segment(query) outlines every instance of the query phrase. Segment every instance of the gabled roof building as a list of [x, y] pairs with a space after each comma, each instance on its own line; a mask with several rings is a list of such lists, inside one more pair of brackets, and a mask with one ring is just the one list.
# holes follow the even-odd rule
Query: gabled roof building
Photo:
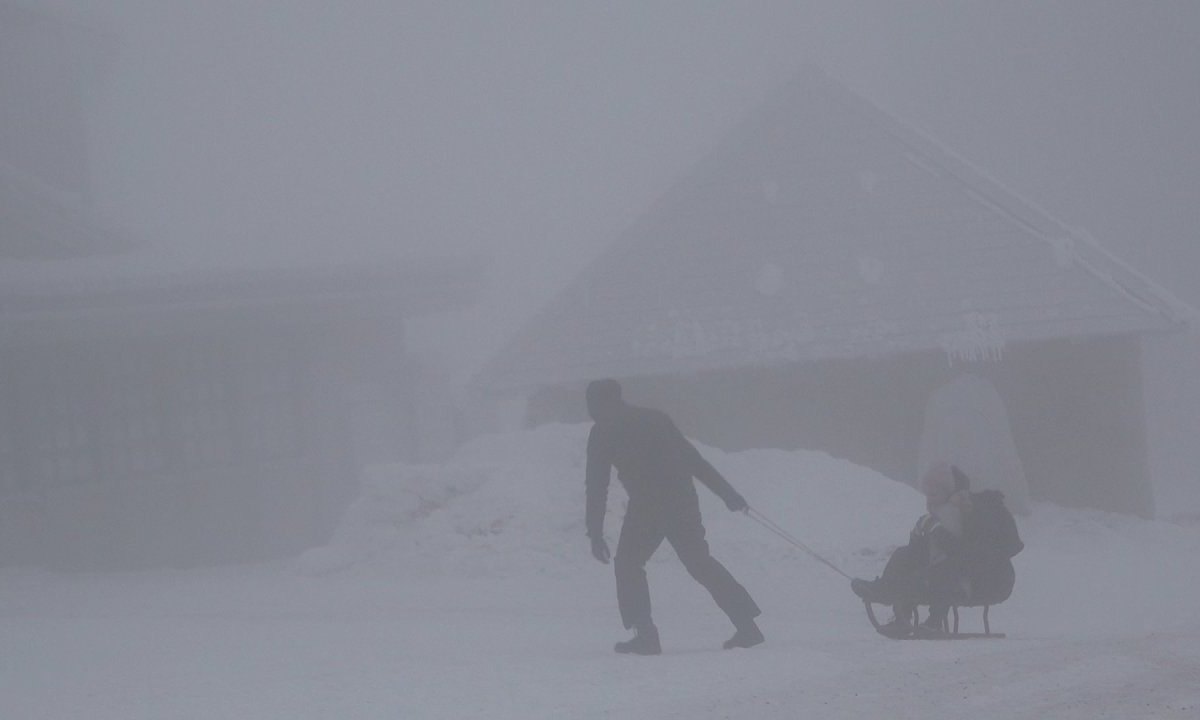
[[[582, 418], [581, 384], [604, 375], [624, 379], [632, 398], [667, 406], [699, 440], [730, 448], [760, 446], [820, 448], [875, 467], [898, 479], [911, 480], [920, 472], [921, 449], [946, 445], [930, 438], [933, 393], [967, 370], [997, 388], [1033, 497], [1145, 513], [1150, 512], [1140, 420], [1137, 336], [1176, 329], [1188, 323], [1194, 312], [1081, 233], [1057, 221], [954, 154], [812, 68], [747, 118], [513, 339], [476, 378], [483, 389], [529, 395], [531, 419]], [[1118, 436], [1125, 455], [1116, 464], [1109, 448], [1080, 446], [1095, 440], [1110, 446]], [[1057, 456], [1052, 429], [1060, 451], [1091, 454], [1074, 460]], [[1096, 411], [1107, 415], [1113, 427], [1097, 429]], [[994, 473], [975, 461], [977, 476]]]

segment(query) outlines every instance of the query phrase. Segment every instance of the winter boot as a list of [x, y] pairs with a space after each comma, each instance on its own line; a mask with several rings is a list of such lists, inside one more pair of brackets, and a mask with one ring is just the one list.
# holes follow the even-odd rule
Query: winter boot
[[749, 648], [764, 642], [765, 638], [763, 634], [753, 619], [748, 619], [738, 623], [736, 631], [733, 636], [723, 643], [723, 649], [744, 648]]
[[877, 602], [876, 598], [880, 596], [879, 589], [880, 581], [878, 577], [874, 580], [868, 580], [861, 578], [855, 578], [851, 580], [851, 589], [858, 597], [869, 602]]
[[635, 636], [629, 640], [616, 643], [614, 647], [615, 652], [623, 654], [652, 655], [661, 655], [661, 646], [657, 629], [652, 623], [650, 625], [637, 628]]
[[887, 623], [878, 627], [877, 631], [886, 637], [893, 639], [902, 639], [912, 636], [914, 631], [912, 624], [908, 621], [907, 616], [898, 614], [894, 619]]
[[947, 610], [939, 611], [931, 607], [930, 614], [924, 622], [914, 628], [914, 635], [921, 637], [939, 637], [948, 634]]
[[877, 577], [873, 580], [868, 580], [861, 578], [855, 578], [851, 580], [851, 589], [858, 597], [868, 602], [890, 605], [895, 602], [893, 584], [886, 581], [882, 578]]

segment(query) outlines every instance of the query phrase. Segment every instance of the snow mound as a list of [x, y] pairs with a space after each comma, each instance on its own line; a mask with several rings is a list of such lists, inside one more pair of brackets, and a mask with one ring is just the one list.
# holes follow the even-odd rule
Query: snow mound
[[[329, 546], [308, 551], [297, 561], [301, 573], [322, 574], [365, 564], [413, 565], [440, 571], [513, 572], [520, 568], [555, 573], [589, 560], [584, 539], [584, 465], [589, 425], [548, 425], [531, 431], [485, 436], [465, 445], [446, 465], [393, 465], [373, 467], [365, 474], [361, 496], [351, 505]], [[760, 450], [732, 453], [701, 447], [701, 452], [719, 469], [756, 509], [834, 563], [873, 570], [897, 542], [903, 541], [923, 502], [914, 490], [868, 469], [817, 452]], [[710, 538], [719, 537], [723, 556], [767, 559], [795, 556], [793, 547], [739, 513], [730, 513], [708, 489], [697, 486]], [[627, 498], [615, 476], [610, 491], [606, 535], [614, 545]]]
[[[588, 425], [549, 425], [530, 431], [478, 438], [443, 465], [392, 465], [371, 468], [364, 478], [362, 493], [346, 513], [330, 545], [305, 552], [296, 562], [296, 571], [311, 576], [350, 571], [390, 577], [508, 578], [524, 583], [538, 576], [570, 583], [597, 576], [584, 531], [584, 467]], [[1200, 597], [1194, 559], [1200, 555], [1200, 529], [1116, 514], [1034, 504], [1032, 513], [1017, 519], [1027, 549], [1014, 559], [1018, 580], [1014, 596], [1003, 604], [1001, 614], [1028, 635], [1134, 632], [1187, 620]], [[745, 496], [752, 507], [850, 576], [875, 577], [925, 509], [922, 496], [913, 489], [871, 470], [818, 452], [759, 450], [731, 453], [703, 447], [699, 450]], [[856, 603], [845, 581], [746, 515], [731, 512], [706, 488], [698, 486], [707, 534], [716, 556], [752, 584], [765, 601], [841, 612]], [[615, 477], [610, 492], [605, 534], [614, 550], [627, 498]], [[676, 556], [666, 548], [652, 556], [652, 565], [679, 565]], [[670, 577], [679, 569], [663, 568], [659, 577]]]

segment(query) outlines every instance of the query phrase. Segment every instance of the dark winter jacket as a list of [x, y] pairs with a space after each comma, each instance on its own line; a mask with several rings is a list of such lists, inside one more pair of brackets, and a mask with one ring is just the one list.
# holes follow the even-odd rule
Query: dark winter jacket
[[698, 500], [692, 478], [697, 478], [732, 508], [743, 502], [741, 497], [715, 468], [703, 458], [697, 450], [682, 434], [667, 414], [658, 410], [623, 404], [612, 418], [594, 425], [588, 438], [586, 476], [586, 526], [589, 537], [601, 537], [612, 466], [617, 468], [619, 479], [629, 496], [631, 505], [651, 504], [661, 512], [698, 512]]
[[975, 603], [992, 604], [1002, 602], [1010, 596], [1015, 582], [1015, 572], [1011, 559], [1025, 547], [1020, 538], [1015, 520], [1004, 504], [1004, 497], [999, 491], [986, 490], [972, 495], [972, 510], [966, 527], [965, 554], [969, 572], [972, 598]]

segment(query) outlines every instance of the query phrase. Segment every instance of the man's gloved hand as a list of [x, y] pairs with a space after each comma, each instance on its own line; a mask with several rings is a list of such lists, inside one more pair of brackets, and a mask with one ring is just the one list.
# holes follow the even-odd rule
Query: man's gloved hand
[[725, 500], [725, 504], [730, 511], [744, 511], [748, 509], [748, 504], [742, 495], [735, 492]]
[[602, 536], [590, 537], [591, 543], [591, 551], [594, 557], [599, 561], [606, 564], [609, 562], [611, 556], [607, 544]]

